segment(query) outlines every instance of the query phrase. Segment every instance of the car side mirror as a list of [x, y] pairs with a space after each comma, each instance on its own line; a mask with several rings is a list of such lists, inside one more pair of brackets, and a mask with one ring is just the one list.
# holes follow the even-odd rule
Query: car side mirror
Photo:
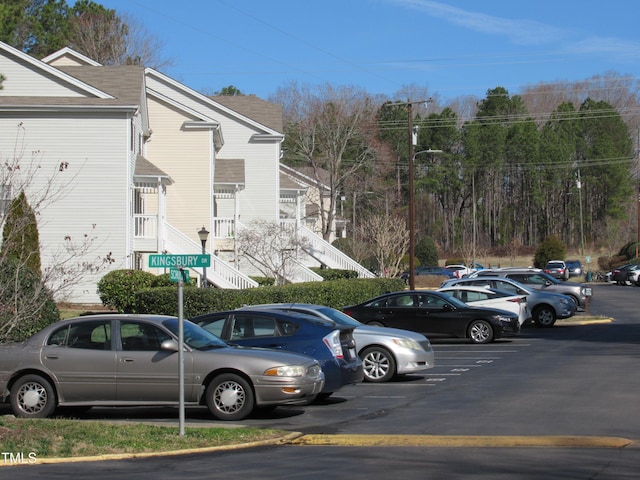
[[179, 347], [178, 342], [172, 339], [164, 340], [161, 344], [161, 350], [171, 351], [173, 352], [177, 352], [179, 351]]
[[448, 303], [445, 303], [443, 306], [443, 310], [446, 311], [454, 311], [455, 309], [455, 307]]

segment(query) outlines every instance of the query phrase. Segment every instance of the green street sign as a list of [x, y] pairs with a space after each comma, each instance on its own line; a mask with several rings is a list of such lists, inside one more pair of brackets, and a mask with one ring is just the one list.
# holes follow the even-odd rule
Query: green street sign
[[208, 254], [177, 254], [154, 254], [149, 256], [149, 268], [168, 268], [172, 267], [179, 268], [197, 268], [210, 267], [211, 263], [211, 256]]
[[171, 268], [170, 269], [170, 281], [176, 283], [174, 282], [179, 282], [181, 280], [187, 284], [190, 280], [189, 271], [187, 270], [182, 270], [178, 268], [173, 267]]

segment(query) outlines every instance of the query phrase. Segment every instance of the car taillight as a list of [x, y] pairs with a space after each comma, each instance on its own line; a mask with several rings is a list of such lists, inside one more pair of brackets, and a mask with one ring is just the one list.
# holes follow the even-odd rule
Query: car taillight
[[324, 337], [323, 336], [323, 341], [327, 347], [331, 352], [335, 358], [342, 359], [343, 355], [341, 343], [340, 338], [340, 333], [337, 329]]

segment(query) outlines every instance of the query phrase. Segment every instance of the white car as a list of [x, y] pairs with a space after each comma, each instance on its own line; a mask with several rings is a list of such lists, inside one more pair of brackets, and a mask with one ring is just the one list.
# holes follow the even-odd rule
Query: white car
[[468, 275], [476, 271], [476, 269], [467, 267], [464, 265], [449, 265], [445, 266], [446, 269], [451, 270], [456, 278], [463, 278], [463, 276]]
[[521, 295], [481, 286], [469, 286], [461, 285], [438, 289], [437, 291], [456, 298], [467, 304], [474, 306], [495, 308], [512, 312], [518, 314], [520, 326], [531, 319], [532, 315], [527, 303], [527, 299], [526, 295]]

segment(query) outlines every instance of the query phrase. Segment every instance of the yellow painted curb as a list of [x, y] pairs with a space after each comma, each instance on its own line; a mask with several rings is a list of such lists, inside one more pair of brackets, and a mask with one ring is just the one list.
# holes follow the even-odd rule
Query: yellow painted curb
[[406, 447], [410, 446], [425, 447], [563, 447], [603, 448], [623, 448], [639, 442], [617, 437], [560, 436], [475, 436], [457, 435], [453, 436], [439, 435], [304, 435], [290, 442], [291, 445], [318, 446], [399, 446]]
[[0, 462], [0, 467], [26, 466], [33, 465], [50, 464], [103, 461], [159, 457], [205, 453], [216, 451], [232, 450], [283, 444], [289, 444], [303, 434], [298, 432], [293, 432], [289, 434], [278, 438], [240, 444], [228, 445], [169, 451], [120, 454], [109, 454], [92, 456], [80, 457], [37, 458], [36, 462], [32, 464], [13, 464]]

